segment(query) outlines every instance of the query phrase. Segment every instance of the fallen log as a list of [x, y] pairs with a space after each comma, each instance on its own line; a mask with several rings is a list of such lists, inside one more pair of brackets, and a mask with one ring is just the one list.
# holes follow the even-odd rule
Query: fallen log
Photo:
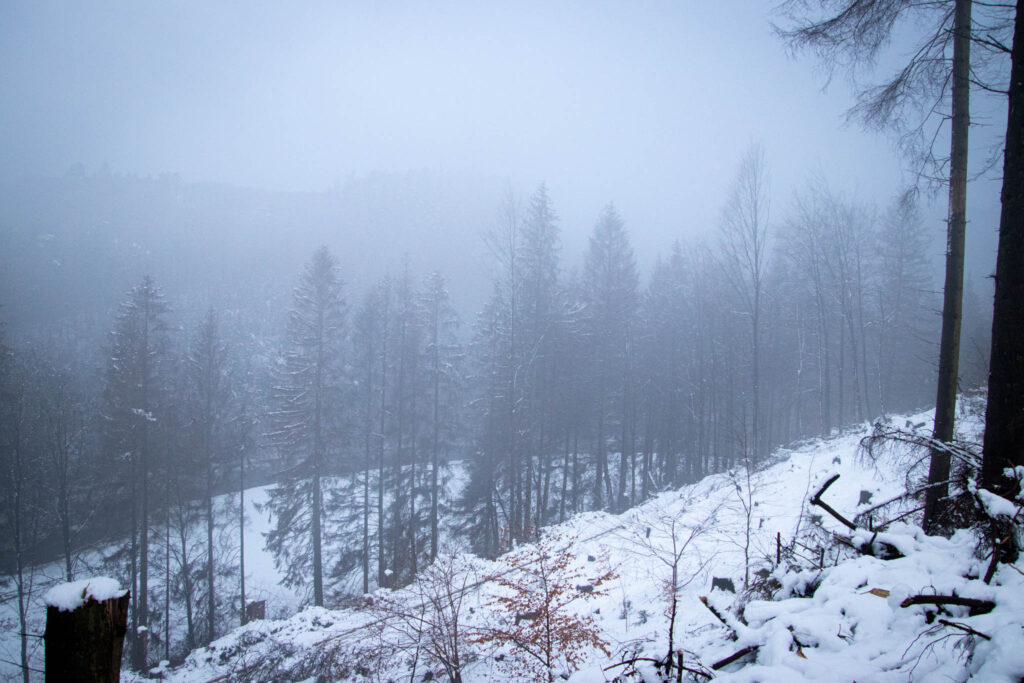
[[916, 605], [935, 605], [940, 606], [951, 605], [968, 607], [970, 616], [975, 616], [991, 612], [995, 608], [995, 603], [991, 601], [957, 596], [931, 595], [916, 595], [906, 598], [900, 605], [904, 608]]

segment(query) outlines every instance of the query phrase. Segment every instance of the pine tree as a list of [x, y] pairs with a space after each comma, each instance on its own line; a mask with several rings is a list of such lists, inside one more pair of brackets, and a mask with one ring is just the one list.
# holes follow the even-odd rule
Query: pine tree
[[[638, 278], [635, 260], [622, 219], [611, 204], [602, 212], [591, 237], [584, 267], [583, 282], [587, 340], [591, 350], [591, 379], [596, 402], [594, 505], [598, 509], [604, 508], [605, 504], [623, 506], [625, 466], [631, 426], [630, 414], [632, 391], [633, 334], [638, 297]], [[613, 495], [608, 459], [608, 441], [616, 426], [620, 432], [618, 442], [620, 457], [618, 496]]]
[[159, 418], [163, 375], [168, 343], [164, 318], [168, 310], [167, 304], [151, 277], [146, 276], [130, 293], [122, 305], [112, 337], [111, 356], [105, 379], [103, 412], [108, 456], [119, 471], [119, 483], [124, 489], [131, 508], [129, 572], [131, 588], [131, 661], [133, 669], [142, 670], [147, 662], [147, 634], [149, 626], [149, 587], [151, 488], [156, 461], [153, 445], [154, 424]]
[[278, 566], [286, 568], [284, 580], [291, 585], [301, 585], [312, 574], [314, 605], [324, 605], [323, 524], [324, 509], [322, 481], [339, 446], [343, 370], [341, 354], [345, 331], [345, 303], [342, 297], [342, 285], [335, 260], [326, 247], [320, 247], [307, 264], [295, 290], [274, 391], [276, 408], [271, 416], [275, 428], [271, 436], [289, 467], [286, 481], [272, 489], [268, 504], [278, 524], [267, 537], [267, 545], [274, 553]]
[[519, 301], [520, 310], [519, 347], [522, 357], [517, 360], [515, 372], [520, 376], [521, 433], [525, 447], [521, 489], [523, 493], [522, 508], [525, 526], [536, 530], [546, 521], [550, 484], [552, 454], [557, 442], [555, 388], [561, 379], [555, 356], [559, 335], [563, 329], [564, 298], [558, 282], [560, 239], [557, 219], [545, 185], [541, 184], [532, 196], [523, 220], [518, 255], [521, 282]]
[[430, 403], [429, 427], [430, 479], [429, 489], [430, 505], [429, 521], [430, 527], [430, 562], [435, 560], [439, 551], [439, 515], [441, 484], [438, 471], [442, 461], [441, 451], [449, 452], [457, 438], [456, 431], [460, 424], [462, 350], [457, 338], [458, 318], [450, 300], [445, 278], [435, 270], [424, 282], [420, 300], [425, 326], [425, 355]]
[[196, 455], [204, 480], [203, 494], [206, 514], [206, 557], [207, 643], [216, 637], [216, 609], [214, 533], [216, 526], [213, 501], [218, 474], [228, 465], [223, 432], [230, 408], [230, 396], [226, 373], [226, 349], [220, 338], [216, 313], [211, 309], [207, 314], [191, 346], [188, 358], [188, 375], [191, 403], [191, 415], [196, 441]]

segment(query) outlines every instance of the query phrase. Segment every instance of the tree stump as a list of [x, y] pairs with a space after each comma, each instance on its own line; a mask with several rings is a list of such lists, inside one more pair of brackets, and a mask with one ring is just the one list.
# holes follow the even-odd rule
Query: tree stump
[[246, 607], [246, 622], [265, 619], [266, 611], [266, 602], [261, 600], [248, 603]]
[[[122, 595], [98, 600], [89, 594], [87, 582], [77, 582], [86, 585], [81, 588], [82, 599], [79, 605], [71, 609], [48, 599], [46, 630], [44, 634], [46, 682], [51, 683], [65, 681], [79, 683], [117, 683], [119, 679], [124, 638], [127, 628], [127, 614], [129, 606], [129, 591], [124, 591]], [[76, 586], [78, 584], [65, 584], [60, 588]]]

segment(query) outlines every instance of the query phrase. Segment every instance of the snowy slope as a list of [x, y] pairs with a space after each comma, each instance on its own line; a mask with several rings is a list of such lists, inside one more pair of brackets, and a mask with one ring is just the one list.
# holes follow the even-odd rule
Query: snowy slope
[[[273, 558], [264, 548], [264, 534], [270, 529], [271, 521], [265, 513], [261, 513], [257, 507], [267, 499], [269, 485], [246, 490], [246, 527], [245, 531], [247, 600], [267, 600], [271, 615], [283, 617], [293, 614], [302, 600], [297, 592], [280, 585], [281, 575], [274, 565]], [[19, 661], [19, 647], [17, 609], [13, 582], [9, 581], [3, 587], [5, 601], [0, 606], [0, 660], [0, 678], [20, 680], [20, 672], [11, 663]], [[64, 564], [59, 562], [28, 570], [32, 585], [32, 593], [28, 613], [28, 632], [41, 635], [45, 628], [45, 609], [44, 597], [48, 588], [63, 581]], [[116, 546], [107, 545], [82, 553], [75, 566], [77, 576], [86, 577], [110, 573], [109, 568], [105, 566], [104, 559], [112, 553]], [[218, 518], [232, 521], [224, 533], [232, 544], [237, 537], [237, 521], [238, 509], [237, 496], [219, 496], [215, 502]], [[31, 666], [43, 669], [43, 648], [41, 638], [32, 638], [30, 642]], [[177, 627], [183, 618], [181, 606], [176, 604], [172, 619]], [[197, 528], [193, 535], [197, 538], [204, 537], [205, 531]], [[232, 561], [237, 563], [237, 551]]]
[[[865, 491], [875, 503], [902, 493], [907, 451], [893, 448], [873, 462], [859, 454], [859, 442], [871, 430], [867, 424], [859, 430], [778, 453], [774, 464], [751, 476], [749, 488], [742, 472], [715, 475], [678, 491], [666, 493], [622, 515], [587, 513], [547, 531], [543, 554], [569, 557], [567, 571], [578, 586], [611, 570], [613, 576], [588, 594], [582, 590], [566, 610], [591, 622], [607, 645], [607, 653], [586, 647], [584, 662], [572, 676], [573, 681], [609, 681], [628, 667], [607, 668], [632, 656], [662, 658], [667, 648], [666, 590], [672, 542], [689, 542], [676, 569], [682, 588], [673, 639], [690, 667], [701, 669], [751, 645], [759, 649], [714, 673], [717, 680], [755, 681], [846, 680], [854, 681], [963, 680], [973, 673], [981, 680], [1017, 680], [1024, 672], [1024, 648], [1020, 647], [1024, 610], [1024, 583], [1013, 567], [1000, 569], [991, 587], [974, 578], [985, 572], [985, 560], [974, 557], [975, 539], [965, 531], [950, 540], [924, 537], [914, 526], [894, 525], [883, 539], [908, 555], [896, 560], [826, 555], [823, 572], [816, 567], [821, 558], [815, 551], [794, 546], [806, 559], [791, 556], [781, 569], [775, 566], [776, 534], [787, 546], [796, 536], [812, 547], [813, 534], [842, 528], [827, 515], [813, 531], [806, 499], [834, 473], [841, 476], [825, 497], [831, 505], [852, 518]], [[288, 620], [255, 622], [192, 654], [185, 665], [167, 674], [171, 680], [384, 680], [442, 674], [422, 652], [417, 656], [397, 628], [382, 627], [379, 594], [376, 609], [336, 610], [308, 609]], [[463, 680], [523, 680], [510, 666], [523, 651], [479, 637], [500, 628], [510, 629], [515, 616], [502, 611], [499, 599], [510, 591], [487, 576], [515, 577], [536, 549], [525, 547], [493, 562], [463, 556], [457, 560], [457, 585], [468, 585], [461, 615], [461, 631], [471, 637], [464, 647]], [[926, 623], [927, 607], [899, 607], [908, 594], [954, 592], [960, 595], [996, 600], [998, 607], [986, 615], [969, 617], [966, 608], [953, 607], [947, 618], [993, 637], [990, 642], [957, 628]], [[778, 583], [774, 601], [751, 600], [744, 606], [745, 625], [737, 618], [733, 595], [710, 589], [713, 577], [727, 578], [742, 588], [745, 547], [752, 569], [767, 568]], [[422, 600], [415, 586], [391, 597], [414, 613]], [[980, 425], [976, 417], [961, 419], [962, 436], [976, 440]], [[727, 629], [698, 599], [706, 595], [731, 627]], [[907, 418], [908, 424], [931, 423], [928, 413]], [[556, 675], [571, 669], [562, 660], [553, 666]]]
[[[276, 567], [273, 555], [265, 548], [265, 537], [275, 523], [268, 510], [260, 508], [266, 503], [273, 484], [247, 489], [245, 495], [245, 557], [247, 601], [266, 601], [267, 617], [282, 619], [292, 616], [307, 600], [306, 589], [282, 586], [283, 572]], [[231, 628], [235, 623], [238, 598], [238, 494], [217, 496], [214, 501], [218, 526], [215, 542], [218, 549], [218, 569], [226, 573], [217, 577], [217, 588], [223, 611], [220, 622], [223, 628]], [[45, 628], [45, 594], [49, 588], [63, 581], [64, 563], [56, 562], [28, 569], [26, 576], [31, 592], [28, 613], [28, 632], [35, 635], [29, 638], [30, 667], [43, 669], [43, 645], [41, 635]], [[0, 680], [21, 680], [20, 670], [15, 665], [21, 658], [15, 583], [5, 576], [0, 586]], [[106, 560], [118, 548], [118, 544], [104, 544], [80, 554], [75, 563], [76, 577], [112, 575], [116, 572]], [[162, 596], [164, 538], [160, 520], [155, 520], [152, 545], [151, 573], [155, 595]], [[468, 477], [461, 462], [452, 462], [445, 466], [441, 476], [445, 489], [442, 501], [452, 501], [460, 495]], [[171, 653], [184, 644], [186, 629], [185, 607], [176, 600], [171, 606]], [[198, 517], [190, 531], [192, 562], [201, 562], [205, 552], [205, 518]], [[163, 597], [150, 607], [163, 614]], [[442, 538], [451, 536], [453, 532], [442, 524]], [[334, 482], [341, 487], [350, 485], [346, 477]], [[156, 625], [157, 636], [163, 637], [163, 627]]]

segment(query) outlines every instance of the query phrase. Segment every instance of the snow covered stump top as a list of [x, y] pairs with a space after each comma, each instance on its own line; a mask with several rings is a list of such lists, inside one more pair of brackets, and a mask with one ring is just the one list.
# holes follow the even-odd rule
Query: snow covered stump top
[[46, 677], [48, 681], [87, 681], [99, 683], [117, 683], [119, 679], [123, 642], [127, 627], [127, 615], [129, 604], [129, 592], [120, 588], [116, 580], [103, 576], [59, 585], [49, 590], [44, 598], [47, 605], [46, 631], [44, 636], [46, 648], [45, 659]]
[[44, 600], [47, 607], [54, 607], [61, 611], [72, 611], [82, 606], [90, 599], [100, 602], [125, 596], [128, 591], [121, 589], [117, 580], [106, 577], [94, 577], [94, 578], [59, 584], [50, 589], [44, 596]]

